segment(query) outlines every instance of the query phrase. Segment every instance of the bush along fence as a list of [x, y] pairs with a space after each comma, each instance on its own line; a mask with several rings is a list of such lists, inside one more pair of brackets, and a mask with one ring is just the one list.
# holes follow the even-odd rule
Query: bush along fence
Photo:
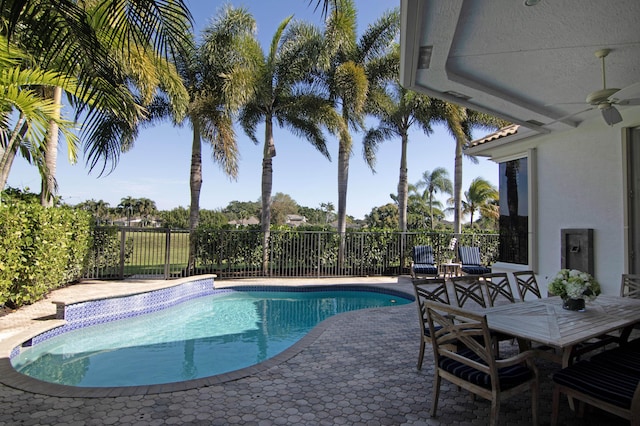
[[55, 208], [47, 209], [36, 204], [17, 201], [0, 205], [0, 291], [0, 306], [18, 307], [39, 300], [52, 290], [78, 280], [85, 272], [85, 264], [91, 244], [91, 218], [88, 213], [68, 208]]
[[124, 227], [98, 227], [93, 230], [93, 245], [84, 277], [101, 279], [148, 278], [162, 278], [167, 279], [207, 273], [215, 274], [220, 278], [273, 277], [395, 276], [409, 273], [412, 247], [416, 245], [431, 245], [434, 249], [436, 263], [443, 263], [456, 258], [456, 252], [449, 249], [451, 240], [454, 236], [461, 245], [479, 246], [484, 264], [491, 264], [497, 259], [499, 239], [497, 234], [405, 233], [390, 231], [348, 231], [344, 236], [344, 260], [342, 264], [338, 264], [338, 252], [341, 236], [334, 231], [314, 231], [290, 229], [272, 229], [270, 233], [268, 270], [263, 270], [262, 241], [263, 235], [260, 230], [248, 229], [201, 229], [196, 232], [195, 268], [188, 271], [189, 233], [183, 230], [133, 228]]

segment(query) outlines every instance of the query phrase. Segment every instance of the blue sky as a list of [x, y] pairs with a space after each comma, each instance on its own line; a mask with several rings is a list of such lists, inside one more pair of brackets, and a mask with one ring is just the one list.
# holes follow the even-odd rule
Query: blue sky
[[[189, 177], [191, 132], [188, 126], [180, 128], [166, 124], [143, 130], [130, 152], [122, 154], [117, 168], [110, 175], [99, 177], [96, 172], [89, 173], [83, 158], [75, 165], [68, 164], [64, 147], [60, 147], [57, 170], [59, 193], [65, 203], [76, 204], [87, 199], [104, 200], [114, 207], [126, 196], [150, 198], [160, 210], [168, 210], [178, 206], [189, 207]], [[332, 158], [331, 163], [304, 140], [300, 140], [286, 130], [276, 128], [274, 135], [277, 155], [273, 160], [273, 194], [280, 192], [290, 195], [299, 205], [316, 208], [322, 203], [332, 202], [337, 209], [337, 165], [338, 141], [329, 136], [328, 148]], [[389, 195], [397, 193], [400, 157], [400, 139], [383, 142], [378, 151], [376, 173], [372, 173], [362, 157], [362, 134], [353, 134], [353, 154], [350, 163], [347, 214], [362, 219], [372, 208], [392, 202]], [[199, 207], [206, 209], [224, 208], [230, 201], [257, 201], [261, 193], [262, 144], [255, 146], [239, 127], [238, 144], [241, 157], [238, 180], [230, 180], [211, 159], [208, 147], [203, 150], [203, 183]], [[410, 136], [408, 150], [408, 174], [410, 183], [418, 183], [424, 171], [440, 167], [448, 169], [452, 182], [454, 163], [454, 140], [443, 127], [435, 127], [431, 136], [415, 130]], [[322, 17], [307, 0], [247, 0], [230, 2], [237, 7], [247, 7], [255, 17], [258, 25], [258, 35], [265, 51], [279, 23], [288, 16], [322, 25]], [[399, 1], [377, 0], [356, 0], [359, 33], [389, 9], [399, 6]], [[40, 179], [36, 169], [17, 157], [7, 183], [11, 187], [28, 188], [33, 192], [39, 192]], [[465, 158], [463, 168], [463, 189], [467, 188], [474, 178], [483, 177], [498, 187], [498, 165], [480, 157], [478, 166]], [[198, 35], [226, 2], [207, 0], [187, 0], [195, 20], [195, 30]], [[260, 141], [263, 133], [260, 127], [256, 134]], [[376, 124], [369, 120], [369, 127]], [[484, 136], [480, 131], [475, 137]]]

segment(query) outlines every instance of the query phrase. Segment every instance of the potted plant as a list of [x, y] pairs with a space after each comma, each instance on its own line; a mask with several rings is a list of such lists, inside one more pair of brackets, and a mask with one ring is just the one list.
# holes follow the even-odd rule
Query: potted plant
[[561, 269], [548, 286], [549, 293], [559, 296], [563, 299], [563, 308], [571, 310], [584, 311], [585, 307], [585, 300], [593, 301], [602, 292], [599, 283], [589, 274], [582, 271], [571, 269]]

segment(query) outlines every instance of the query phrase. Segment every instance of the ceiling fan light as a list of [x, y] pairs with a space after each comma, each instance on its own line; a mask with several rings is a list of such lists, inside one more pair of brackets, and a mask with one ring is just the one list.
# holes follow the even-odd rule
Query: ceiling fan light
[[612, 106], [605, 108], [601, 108], [601, 112], [603, 117], [605, 121], [608, 125], [612, 126], [622, 121], [621, 115], [617, 109]]

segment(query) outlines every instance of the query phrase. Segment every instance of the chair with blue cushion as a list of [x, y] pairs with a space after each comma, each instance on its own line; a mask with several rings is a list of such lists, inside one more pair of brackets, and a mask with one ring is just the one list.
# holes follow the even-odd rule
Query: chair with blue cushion
[[587, 360], [580, 361], [557, 372], [552, 376], [555, 383], [552, 404], [552, 410], [551, 425], [557, 425], [560, 403], [560, 393], [564, 394], [569, 398], [578, 400], [580, 404], [579, 415], [583, 415], [584, 403], [593, 406], [628, 420], [631, 426], [640, 426], [640, 374], [637, 370], [613, 363], [605, 359]]
[[466, 246], [459, 246], [458, 251], [459, 259], [462, 264], [461, 269], [464, 273], [472, 275], [480, 275], [484, 274], [491, 273], [491, 269], [483, 265], [481, 260], [480, 251], [478, 247]]
[[412, 255], [411, 276], [414, 278], [424, 276], [432, 276], [434, 277], [438, 275], [438, 270], [434, 263], [433, 247], [426, 245], [413, 246]]
[[450, 304], [450, 298], [447, 289], [445, 278], [422, 278], [412, 280], [413, 284], [416, 304], [418, 308], [418, 313], [420, 322], [421, 336], [420, 350], [417, 369], [421, 371], [426, 344], [431, 342], [431, 336], [426, 315], [425, 301], [436, 301], [445, 304]]
[[526, 351], [506, 359], [500, 359], [495, 356], [494, 339], [492, 339], [485, 315], [479, 315], [470, 311], [431, 301], [425, 301], [426, 310], [433, 348], [435, 367], [434, 387], [432, 398], [431, 417], [435, 416], [439, 397], [441, 379], [444, 379], [479, 396], [491, 401], [490, 425], [496, 425], [500, 408], [500, 401], [528, 390], [531, 392], [533, 425], [538, 423], [537, 411], [539, 390], [538, 385], [538, 373], [534, 361], [535, 351]]

